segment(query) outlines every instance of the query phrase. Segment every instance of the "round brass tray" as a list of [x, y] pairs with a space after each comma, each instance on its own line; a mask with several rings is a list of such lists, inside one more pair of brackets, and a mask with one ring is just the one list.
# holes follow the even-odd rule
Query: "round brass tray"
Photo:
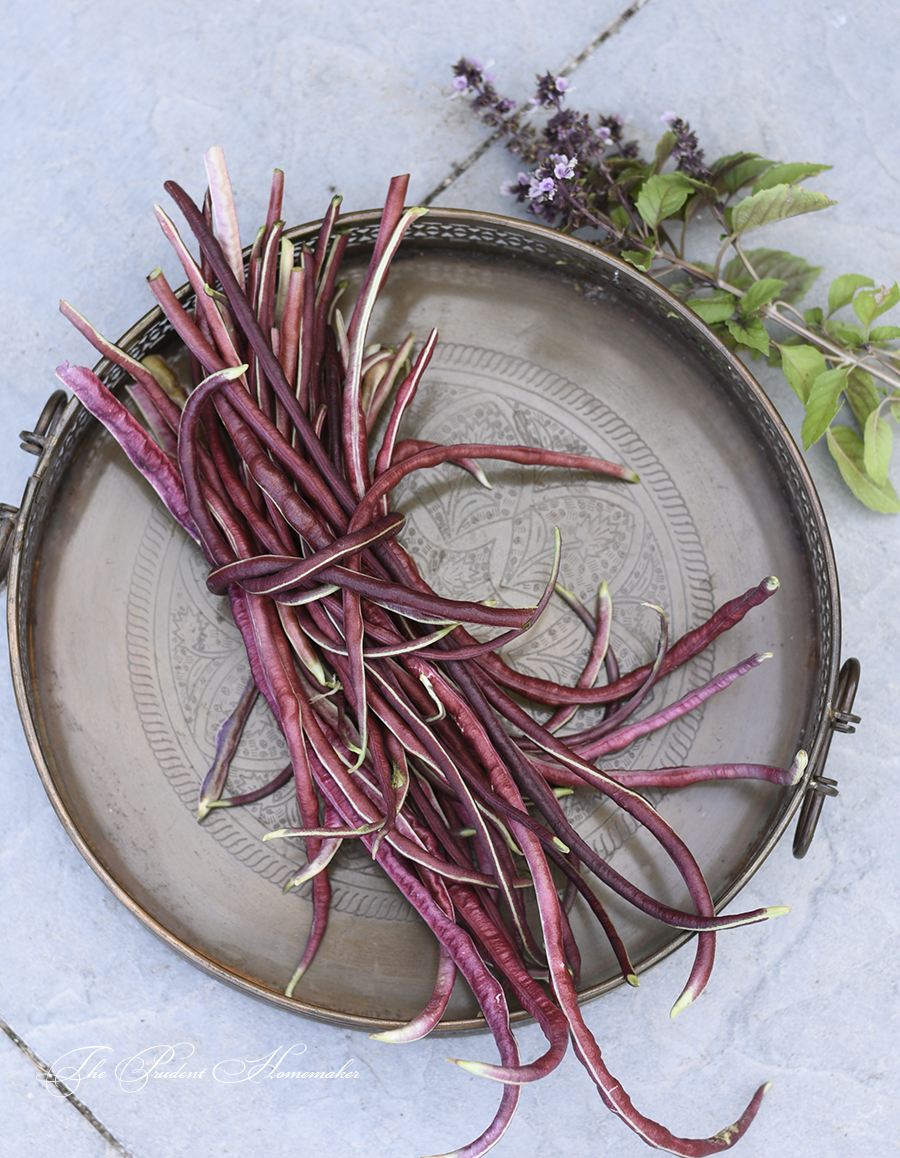
[[[822, 749], [839, 661], [839, 600], [831, 546], [814, 488], [787, 431], [750, 375], [705, 326], [661, 287], [593, 247], [532, 224], [464, 211], [433, 210], [409, 230], [374, 319], [375, 335], [388, 343], [437, 327], [441, 340], [405, 433], [434, 440], [529, 443], [621, 460], [641, 474], [640, 485], [602, 484], [553, 472], [486, 463], [491, 491], [448, 464], [395, 496], [409, 517], [404, 539], [435, 588], [453, 597], [531, 602], [549, 574], [554, 524], [563, 532], [562, 582], [590, 605], [603, 578], [614, 598], [614, 645], [624, 667], [653, 655], [657, 621], [646, 602], [666, 608], [673, 638], [706, 618], [714, 607], [774, 573], [782, 583], [776, 596], [654, 691], [652, 710], [757, 650], [774, 656], [702, 709], [616, 758], [620, 767], [744, 760], [789, 766], [798, 748]], [[415, 1015], [430, 995], [437, 957], [431, 934], [357, 844], [347, 841], [333, 873], [334, 904], [321, 952], [290, 999], [282, 994], [302, 949], [310, 911], [306, 890], [284, 895], [281, 887], [304, 858], [288, 841], [262, 843], [264, 833], [293, 820], [291, 788], [246, 810], [217, 810], [198, 825], [195, 799], [220, 724], [247, 678], [242, 646], [226, 603], [206, 592], [203, 560], [108, 436], [73, 399], [39, 440], [40, 458], [18, 515], [9, 571], [9, 619], [14, 678], [22, 718], [41, 779], [68, 834], [110, 890], [172, 948], [217, 978], [282, 1008], [365, 1029], [384, 1028]], [[761, 782], [727, 782], [649, 794], [696, 854], [719, 905], [732, 899], [785, 831], [808, 785], [785, 789]], [[679, 879], [623, 817], [585, 790], [564, 803], [577, 828], [622, 871], [668, 902], [686, 904]], [[513, 662], [539, 675], [577, 679], [588, 635], [569, 610], [553, 603], [537, 626], [509, 652]], [[284, 747], [264, 707], [256, 707], [230, 779], [235, 793], [265, 782], [284, 763]], [[612, 903], [613, 912], [638, 968], [646, 968], [686, 939]], [[600, 934], [576, 908], [586, 999], [618, 984], [615, 963]], [[179, 345], [156, 310], [120, 340], [135, 357], [158, 351], [178, 361]], [[347, 215], [349, 268], [362, 271], [377, 230], [377, 213]], [[470, 993], [460, 985], [441, 1028], [458, 1032], [482, 1026]], [[99, 371], [112, 386], [121, 372], [104, 363]], [[292, 231], [297, 243], [315, 233], [311, 226]]]

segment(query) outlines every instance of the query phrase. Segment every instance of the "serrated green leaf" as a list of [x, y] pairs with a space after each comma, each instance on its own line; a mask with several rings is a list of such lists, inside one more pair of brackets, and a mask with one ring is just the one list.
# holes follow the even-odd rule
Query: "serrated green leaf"
[[730, 320], [726, 322], [727, 328], [734, 339], [740, 344], [750, 350], [758, 352], [764, 355], [768, 355], [770, 344], [769, 336], [761, 320], [757, 317], [752, 316], [741, 321]]
[[782, 369], [788, 382], [801, 402], [806, 404], [814, 381], [828, 368], [825, 359], [819, 350], [809, 344], [797, 345], [782, 345], [780, 347]]
[[[803, 259], [781, 249], [747, 249], [747, 260], [759, 278], [780, 278], [785, 285], [780, 295], [784, 301], [796, 302], [809, 292], [822, 270], [821, 265], [811, 265]], [[722, 274], [723, 280], [743, 291], [753, 281], [740, 257], [733, 257]]]
[[776, 343], [770, 340], [770, 346], [769, 353], [766, 360], [768, 365], [773, 368], [782, 368], [782, 353], [781, 349], [782, 345], [792, 345], [801, 344], [795, 340], [797, 335], [793, 335], [783, 343]]
[[878, 407], [882, 400], [882, 396], [876, 388], [871, 374], [861, 368], [857, 367], [850, 371], [844, 390], [847, 400], [860, 427], [864, 427], [867, 420], [872, 411]]
[[827, 441], [830, 453], [836, 462], [846, 483], [856, 498], [870, 509], [882, 513], [900, 513], [900, 500], [890, 482], [879, 485], [869, 478], [865, 471], [863, 460], [864, 450], [863, 443], [856, 432], [845, 426], [837, 426], [827, 431]]
[[838, 277], [831, 283], [828, 296], [828, 311], [829, 317], [842, 307], [850, 303], [857, 289], [861, 286], [874, 286], [874, 281], [864, 275], [854, 274], [846, 274]]
[[811, 288], [823, 267], [812, 267], [802, 258], [784, 251], [761, 248], [747, 252], [747, 256], [760, 279], [768, 277], [781, 279], [786, 285], [780, 295], [783, 300], [792, 303], [802, 298]]
[[801, 432], [804, 448], [808, 450], [826, 431], [837, 414], [841, 405], [841, 394], [847, 379], [848, 371], [845, 367], [824, 371], [817, 376], [812, 385], [806, 403], [806, 413]]
[[618, 155], [613, 155], [605, 159], [605, 164], [613, 171], [623, 171], [630, 167], [634, 167], [635, 163], [634, 159], [629, 157], [625, 157]]
[[730, 193], [734, 193], [742, 186], [752, 181], [772, 166], [773, 162], [753, 153], [737, 153], [721, 158], [715, 162], [711, 170], [717, 184]]
[[893, 435], [888, 423], [881, 414], [880, 408], [876, 407], [867, 418], [864, 429], [864, 452], [863, 463], [866, 474], [878, 485], [886, 484], [891, 455]]
[[718, 192], [713, 185], [683, 173], [682, 172], [681, 176], [691, 185], [693, 189], [702, 194], [710, 203], [714, 204], [718, 202], [719, 198]]
[[823, 209], [837, 203], [825, 195], [796, 185], [781, 184], [748, 196], [734, 206], [731, 227], [733, 233], [743, 233], [750, 229], [805, 213]]
[[621, 258], [642, 271], [650, 270], [655, 254], [652, 250], [648, 252], [631, 250], [626, 250], [621, 253]]
[[[730, 261], [723, 271], [722, 278], [725, 282], [734, 287], [740, 289], [744, 289], [752, 283], [753, 279], [740, 256], [737, 256]], [[748, 260], [750, 256], [748, 253]]]
[[900, 286], [895, 282], [889, 291], [886, 287], [873, 291], [861, 290], [857, 293], [852, 302], [852, 307], [856, 315], [868, 330], [875, 319], [890, 309], [900, 301]]
[[622, 172], [615, 182], [610, 188], [607, 195], [609, 200], [616, 202], [620, 192], [624, 196], [628, 196], [633, 188], [646, 178], [647, 171], [643, 166], [639, 169], [632, 166]]
[[813, 307], [804, 311], [804, 319], [808, 325], [816, 325], [821, 326], [824, 321], [824, 317], [823, 310], [819, 307]]
[[706, 197], [699, 193], [694, 193], [688, 199], [685, 204], [684, 211], [684, 218], [685, 224], [689, 224], [697, 214], [710, 203]]
[[828, 320], [825, 327], [828, 333], [849, 348], [853, 349], [862, 346], [866, 339], [865, 331], [858, 325], [845, 323], [835, 319]]
[[[785, 301], [793, 303], [801, 299], [810, 289], [821, 272], [821, 267], [812, 267], [803, 259], [787, 252], [764, 248], [758, 248], [746, 252], [746, 258], [760, 279], [769, 277], [781, 279], [785, 285], [779, 296]], [[739, 255], [730, 261], [723, 272], [723, 281], [738, 288], [746, 288], [753, 280]]]
[[776, 278], [766, 277], [752, 283], [742, 297], [740, 303], [741, 311], [746, 317], [778, 297], [785, 285], [784, 281]]
[[716, 293], [707, 297], [687, 299], [686, 303], [701, 319], [709, 324], [725, 321], [733, 315], [737, 303], [733, 295], [725, 293]]
[[874, 327], [869, 331], [869, 340], [872, 342], [885, 342], [900, 338], [900, 327], [889, 325]]
[[687, 225], [702, 208], [709, 206], [716, 206], [719, 202], [719, 192], [711, 185], [692, 178], [688, 178], [695, 191], [689, 198], [684, 209], [684, 220]]
[[627, 212], [624, 207], [620, 205], [615, 205], [610, 212], [610, 216], [615, 226], [620, 230], [627, 231], [631, 228], [631, 222]]
[[653, 175], [660, 173], [665, 163], [669, 158], [677, 141], [677, 135], [669, 129], [660, 138], [656, 146], [655, 159], [650, 171]]
[[771, 188], [778, 184], [795, 184], [807, 177], [815, 176], [821, 172], [831, 169], [833, 166], [821, 164], [796, 162], [776, 165], [765, 173], [754, 185], [753, 192]]
[[737, 165], [747, 160], [756, 158], [760, 155], [744, 151], [740, 151], [732, 154], [725, 155], [713, 161], [709, 167], [711, 172], [716, 176], [721, 175], [733, 168]]
[[678, 173], [650, 176], [645, 180], [635, 202], [642, 219], [652, 228], [656, 228], [660, 222], [670, 217], [679, 211], [691, 193], [692, 185]]

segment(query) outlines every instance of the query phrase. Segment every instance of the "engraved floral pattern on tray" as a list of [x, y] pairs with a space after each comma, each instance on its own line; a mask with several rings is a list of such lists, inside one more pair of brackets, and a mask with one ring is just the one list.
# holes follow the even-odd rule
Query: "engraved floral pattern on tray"
[[[440, 344], [406, 423], [416, 436], [439, 442], [524, 443], [627, 462], [641, 473], [641, 486], [609, 484], [565, 471], [483, 462], [492, 487], [486, 490], [453, 464], [411, 476], [395, 492], [395, 505], [409, 516], [402, 538], [424, 575], [442, 594], [462, 599], [496, 599], [510, 605], [528, 605], [539, 597], [549, 574], [555, 525], [564, 538], [561, 582], [591, 606], [601, 579], [608, 582], [614, 599], [614, 647], [623, 668], [643, 663], [654, 651], [658, 619], [644, 604], [663, 606], [679, 630], [706, 617], [711, 609], [709, 577], [700, 539], [684, 503], [655, 453], [595, 395], [546, 369], [508, 354], [456, 344]], [[217, 728], [238, 699], [247, 671], [243, 647], [225, 600], [211, 598], [205, 587], [206, 564], [192, 543], [174, 531], [163, 511], [155, 508], [148, 521], [129, 594], [129, 665], [134, 693], [146, 735], [170, 784], [190, 810], [195, 808], [198, 783], [213, 756]], [[286, 841], [262, 844], [264, 832], [299, 821], [292, 786], [287, 785], [273, 796], [240, 810], [216, 810], [205, 822], [206, 831], [249, 867], [281, 887], [303, 859], [301, 849]], [[539, 676], [575, 682], [589, 638], [574, 614], [554, 600], [538, 623], [505, 651], [510, 662]], [[409, 919], [412, 911], [393, 892], [355, 842], [345, 842], [333, 873], [336, 907], [383, 919]], [[256, 703], [229, 780], [229, 794], [248, 791], [270, 779], [287, 760], [285, 746], [263, 703]], [[683, 762], [701, 720], [697, 712], [664, 731], [646, 737], [617, 759], [626, 765]], [[565, 804], [588, 838], [609, 855], [629, 838], [630, 827], [577, 794]], [[707, 652], [667, 681], [666, 697], [674, 697], [711, 674], [713, 657]], [[580, 717], [588, 725], [597, 714], [588, 708]]]

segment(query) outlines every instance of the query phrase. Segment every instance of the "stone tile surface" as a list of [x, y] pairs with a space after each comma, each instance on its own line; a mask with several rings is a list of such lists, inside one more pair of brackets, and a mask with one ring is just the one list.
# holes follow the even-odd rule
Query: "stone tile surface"
[[41, 1074], [32, 1061], [5, 1033], [0, 1032], [0, 1080], [2, 1084], [5, 1125], [0, 1151], [3, 1155], [64, 1153], [72, 1158], [105, 1158], [115, 1152], [94, 1124], [63, 1096], [43, 1081]]
[[[225, 0], [212, 8], [156, 0], [141, 4], [36, 2], [6, 15], [0, 46], [0, 162], [4, 176], [0, 292], [6, 340], [0, 406], [7, 441], [0, 456], [0, 499], [16, 504], [34, 460], [19, 452], [15, 433], [31, 425], [54, 384], [53, 367], [65, 358], [84, 361], [87, 348], [55, 311], [58, 297], [67, 296], [106, 332], [119, 334], [150, 306], [143, 276], [166, 258], [150, 208], [170, 176], [200, 191], [203, 150], [216, 141], [226, 148], [247, 229], [261, 216], [270, 169], [285, 168], [291, 221], [316, 218], [336, 187], [350, 209], [376, 205], [392, 173], [411, 171], [411, 201], [431, 193], [485, 138], [461, 101], [447, 101], [449, 63], [464, 53], [494, 59], [499, 85], [525, 98], [534, 72], [560, 69], [616, 20], [626, 3], [574, 1], [555, 11], [535, 1], [352, 5]], [[900, 1101], [896, 1057], [898, 994], [897, 780], [898, 522], [865, 512], [844, 492], [826, 450], [817, 446], [807, 457], [832, 529], [842, 589], [844, 652], [862, 660], [859, 733], [835, 739], [828, 768], [841, 784], [806, 860], [796, 862], [783, 841], [741, 895], [740, 906], [789, 902], [793, 913], [771, 925], [722, 935], [714, 982], [697, 1006], [672, 1022], [667, 1012], [688, 968], [680, 953], [651, 970], [638, 991], [612, 993], [586, 1010], [610, 1065], [640, 1106], [686, 1134], [710, 1134], [732, 1121], [759, 1082], [774, 1080], [761, 1115], [737, 1151], [744, 1158], [888, 1158]], [[447, 1055], [493, 1056], [487, 1039], [437, 1040], [399, 1048], [270, 1009], [196, 971], [138, 924], [95, 877], [66, 837], [38, 781], [18, 722], [11, 680], [2, 677], [0, 868], [3, 878], [0, 1016], [49, 1064], [96, 1050], [76, 1094], [134, 1158], [192, 1153], [197, 1158], [436, 1153], [472, 1139], [492, 1115], [498, 1088], [446, 1064]], [[847, 3], [649, 0], [572, 73], [573, 105], [626, 113], [645, 146], [658, 134], [660, 112], [674, 108], [693, 124], [709, 156], [743, 147], [769, 156], [834, 164], [816, 182], [839, 206], [771, 230], [758, 244], [781, 244], [825, 267], [821, 281], [851, 269], [890, 284], [900, 273], [900, 233], [891, 209], [900, 202], [895, 52], [900, 14], [888, 0]], [[521, 1112], [495, 1152], [499, 1158], [565, 1154], [635, 1158], [647, 1149], [604, 1110], [572, 1056], [549, 1079], [523, 1091]], [[0, 1034], [1, 1154], [107, 1154], [106, 1144], [71, 1106], [42, 1102], [30, 1063]], [[518, 214], [497, 190], [516, 167], [496, 145], [439, 195], [442, 204]], [[329, 1084], [275, 1079], [226, 1083], [222, 1066], [234, 1058], [280, 1061], [288, 1049], [320, 1069], [351, 1068], [359, 1077]], [[141, 1088], [122, 1086], [115, 1067], [138, 1053], [174, 1051]], [[756, 365], [755, 371], [796, 436], [802, 415], [779, 376]], [[526, 1057], [541, 1052], [541, 1034], [529, 1026], [519, 1034]]]

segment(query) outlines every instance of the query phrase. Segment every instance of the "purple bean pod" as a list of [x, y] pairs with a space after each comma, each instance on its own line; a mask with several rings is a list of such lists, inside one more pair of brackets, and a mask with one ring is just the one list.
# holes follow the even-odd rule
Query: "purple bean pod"
[[216, 751], [214, 760], [201, 784], [198, 801], [198, 820], [202, 820], [208, 813], [213, 805], [220, 800], [229, 768], [250, 713], [258, 697], [259, 692], [252, 674], [245, 685], [236, 707], [219, 728], [216, 737]]
[[56, 373], [60, 380], [78, 396], [82, 403], [115, 437], [132, 463], [155, 489], [175, 519], [194, 538], [198, 538], [198, 532], [188, 509], [183, 481], [171, 460], [135, 418], [108, 390], [92, 371], [84, 367], [72, 366], [67, 362], [56, 368]]

